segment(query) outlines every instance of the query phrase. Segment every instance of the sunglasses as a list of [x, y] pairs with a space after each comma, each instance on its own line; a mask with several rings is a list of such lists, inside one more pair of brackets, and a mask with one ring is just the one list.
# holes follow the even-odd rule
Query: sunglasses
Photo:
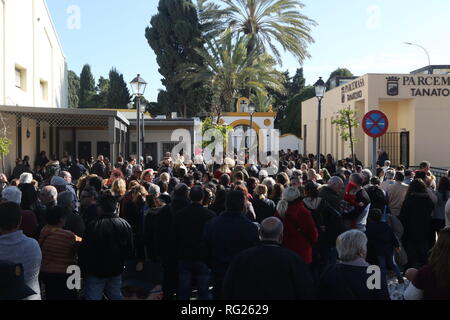
[[150, 294], [162, 293], [162, 290], [156, 290], [152, 291], [141, 289], [142, 288], [124, 287], [126, 288], [122, 288], [122, 293], [123, 297], [128, 298], [135, 296], [139, 299], [147, 299]]

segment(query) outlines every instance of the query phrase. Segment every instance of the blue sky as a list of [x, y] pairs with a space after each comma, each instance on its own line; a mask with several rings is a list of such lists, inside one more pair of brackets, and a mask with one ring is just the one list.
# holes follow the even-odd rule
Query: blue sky
[[[312, 58], [305, 61], [303, 66], [307, 83], [313, 84], [320, 75], [326, 79], [331, 72], [338, 67], [346, 67], [356, 75], [362, 75], [366, 73], [407, 73], [428, 64], [426, 55], [420, 48], [403, 45], [405, 41], [419, 43], [427, 49], [431, 57], [431, 64], [450, 64], [450, 44], [448, 40], [450, 1], [442, 0], [371, 0], [304, 0], [304, 13], [318, 22], [318, 26], [313, 28], [312, 34], [316, 42], [309, 48]], [[90, 63], [96, 81], [101, 75], [107, 78], [110, 67], [115, 67], [124, 74], [125, 79], [128, 83], [138, 72], [149, 83], [145, 96], [152, 101], [156, 101], [158, 90], [163, 88], [155, 56], [145, 37], [145, 29], [153, 15], [157, 13], [158, 0], [47, 0], [48, 5], [71, 70], [79, 74], [84, 63]], [[292, 56], [284, 53], [282, 70], [290, 70], [292, 75], [300, 65]], [[80, 13], [79, 25], [73, 23], [74, 6]]]

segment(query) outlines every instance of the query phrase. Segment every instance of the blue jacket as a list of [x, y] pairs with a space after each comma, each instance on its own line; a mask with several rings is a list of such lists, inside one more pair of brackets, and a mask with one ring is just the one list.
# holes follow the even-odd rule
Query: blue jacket
[[42, 258], [40, 246], [36, 240], [25, 236], [21, 230], [16, 232], [0, 236], [0, 260], [9, 261], [18, 264], [22, 264], [24, 272], [24, 276], [25, 284], [37, 293], [29, 297], [25, 300], [41, 300], [39, 280], [38, 281]]
[[224, 212], [223, 214], [210, 220], [205, 227], [204, 239], [206, 263], [211, 267], [213, 273], [224, 275], [233, 258], [239, 253], [246, 249], [253, 247], [259, 242], [258, 227], [241, 213], [235, 212]]

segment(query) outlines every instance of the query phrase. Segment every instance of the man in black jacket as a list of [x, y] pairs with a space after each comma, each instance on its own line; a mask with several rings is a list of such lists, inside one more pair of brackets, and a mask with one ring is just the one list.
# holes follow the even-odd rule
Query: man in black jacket
[[164, 279], [163, 284], [164, 300], [172, 300], [177, 290], [178, 284], [178, 267], [175, 241], [174, 234], [174, 218], [177, 212], [185, 208], [189, 205], [188, 197], [189, 189], [185, 184], [177, 184], [173, 192], [172, 204], [162, 207], [156, 217], [156, 233], [155, 235], [157, 254], [161, 259], [164, 271]]
[[204, 235], [206, 260], [212, 271], [212, 276], [214, 289], [213, 293], [215, 301], [221, 299], [222, 285], [227, 269], [232, 260], [236, 255], [244, 250], [252, 247], [259, 242], [258, 227], [247, 218], [245, 214], [245, 194], [241, 191], [230, 191], [227, 196], [226, 203], [226, 211], [219, 216], [211, 220], [206, 226]]
[[215, 216], [214, 212], [202, 206], [202, 202], [204, 197], [204, 190], [199, 186], [195, 186], [190, 190], [189, 197], [192, 203], [184, 209], [178, 212], [174, 219], [174, 226], [177, 255], [178, 260], [179, 282], [177, 300], [189, 300], [192, 292], [191, 286], [192, 280], [195, 280], [199, 295], [199, 300], [210, 300], [209, 287], [210, 270], [205, 263], [202, 248], [202, 238], [206, 223]]
[[283, 236], [283, 224], [277, 217], [271, 217], [264, 220], [261, 225], [260, 235], [261, 239], [260, 245], [242, 252], [235, 258], [229, 268], [224, 281], [223, 288], [223, 298], [227, 300], [308, 300], [314, 299], [314, 283], [308, 267], [304, 262], [301, 257], [289, 250], [281, 247]]
[[131, 226], [123, 219], [119, 218], [116, 213], [117, 209], [117, 201], [110, 191], [107, 191], [99, 197], [99, 217], [87, 227], [81, 245], [79, 252], [79, 263], [82, 270], [85, 275], [85, 296], [86, 300], [101, 300], [104, 294], [111, 300], [122, 300], [121, 285], [121, 279], [125, 264], [125, 260], [131, 257], [133, 252], [133, 232]]
[[90, 174], [95, 174], [104, 179], [107, 178], [106, 173], [106, 166], [104, 162], [104, 158], [103, 155], [99, 155], [98, 158], [97, 162], [93, 165], [90, 171]]

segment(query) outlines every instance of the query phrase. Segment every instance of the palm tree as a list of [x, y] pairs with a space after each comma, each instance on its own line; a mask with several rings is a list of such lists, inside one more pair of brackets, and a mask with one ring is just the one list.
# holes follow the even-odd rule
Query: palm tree
[[231, 29], [227, 29], [219, 39], [212, 39], [206, 43], [206, 48], [197, 50], [198, 54], [202, 57], [204, 64], [201, 66], [194, 64], [185, 64], [179, 67], [179, 74], [177, 78], [180, 82], [183, 89], [187, 89], [198, 83], [205, 83], [210, 89], [213, 94], [212, 101], [214, 114], [217, 116], [217, 122], [219, 122], [223, 111], [227, 112], [232, 110], [232, 105], [241, 90], [249, 88], [255, 92], [259, 92], [266, 94], [267, 88], [271, 88], [276, 91], [284, 91], [282, 74], [274, 69], [275, 63], [274, 59], [267, 55], [257, 55], [255, 52], [248, 54], [247, 49], [249, 38], [244, 36], [233, 40], [233, 33]]
[[256, 105], [256, 111], [259, 112], [268, 112], [271, 108], [274, 102], [274, 99], [270, 94], [261, 92], [259, 91], [252, 95], [251, 101]]
[[289, 52], [297, 58], [301, 64], [305, 59], [310, 57], [306, 47], [310, 44], [315, 42], [311, 35], [311, 26], [317, 26], [316, 22], [301, 13], [304, 4], [299, 0], [220, 0], [226, 7], [219, 13], [216, 12], [217, 19], [224, 19], [224, 25], [241, 35], [243, 34], [249, 36], [248, 51], [254, 51], [267, 52], [266, 48], [267, 46], [280, 65], [282, 64], [280, 52], [275, 44], [278, 43], [284, 50]]

